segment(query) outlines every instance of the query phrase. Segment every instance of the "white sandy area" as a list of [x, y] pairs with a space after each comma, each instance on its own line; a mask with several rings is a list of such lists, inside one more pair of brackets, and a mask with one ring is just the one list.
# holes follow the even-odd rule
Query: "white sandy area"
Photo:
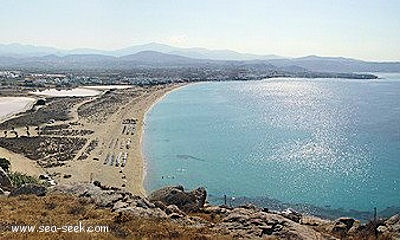
[[99, 90], [103, 90], [120, 89], [125, 89], [132, 88], [132, 86], [130, 85], [97, 85], [95, 86], [84, 86], [81, 88], [92, 89]]
[[68, 90], [67, 90], [47, 89], [43, 91], [39, 91], [31, 92], [29, 93], [32, 94], [41, 96], [56, 97], [83, 97], [96, 96], [101, 94], [103, 92], [97, 90], [81, 88], [74, 88], [76, 89]]
[[0, 121], [3, 121], [8, 118], [18, 113], [23, 112], [31, 108], [36, 101], [36, 99], [27, 97], [0, 97]]

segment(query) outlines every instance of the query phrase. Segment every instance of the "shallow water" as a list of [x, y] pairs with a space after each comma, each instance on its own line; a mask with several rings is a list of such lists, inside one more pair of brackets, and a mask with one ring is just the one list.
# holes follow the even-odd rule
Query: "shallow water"
[[320, 208], [365, 211], [369, 211], [376, 207], [380, 210], [390, 207], [400, 208], [400, 75], [382, 75], [385, 79], [371, 80], [319, 79], [272, 79], [261, 81], [204, 83], [187, 86], [170, 93], [147, 113], [143, 147], [147, 163], [146, 188], [152, 190], [169, 184], [181, 184], [188, 188], [204, 185], [210, 194], [210, 201], [219, 201], [224, 194], [237, 197], [244, 196], [248, 199], [268, 198], [291, 204], [298, 203]]

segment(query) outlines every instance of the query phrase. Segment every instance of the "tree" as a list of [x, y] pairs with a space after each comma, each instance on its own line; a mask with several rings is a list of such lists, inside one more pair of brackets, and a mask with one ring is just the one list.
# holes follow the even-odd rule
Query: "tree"
[[0, 168], [1, 168], [6, 172], [10, 171], [9, 170], [9, 168], [11, 164], [6, 158], [0, 158]]

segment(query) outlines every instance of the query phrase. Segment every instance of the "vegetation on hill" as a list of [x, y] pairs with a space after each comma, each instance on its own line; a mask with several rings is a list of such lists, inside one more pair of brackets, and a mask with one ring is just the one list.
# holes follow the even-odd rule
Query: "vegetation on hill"
[[[111, 212], [111, 209], [104, 209], [98, 208], [87, 199], [81, 198], [71, 195], [60, 194], [62, 195], [50, 195], [43, 197], [21, 195], [17, 197], [0, 198], [0, 235], [0, 239], [30, 239], [34, 240], [53, 239], [161, 239], [231, 239], [226, 235], [222, 235], [214, 233], [206, 228], [195, 228], [183, 226], [166, 219], [148, 219], [137, 216], [119, 214]], [[78, 225], [79, 221], [85, 226], [109, 226], [109, 232], [89, 233], [45, 233], [41, 232], [25, 233], [11, 233], [11, 226], [16, 225], [32, 225], [37, 227], [40, 225], [52, 225], [60, 227], [66, 225]]]

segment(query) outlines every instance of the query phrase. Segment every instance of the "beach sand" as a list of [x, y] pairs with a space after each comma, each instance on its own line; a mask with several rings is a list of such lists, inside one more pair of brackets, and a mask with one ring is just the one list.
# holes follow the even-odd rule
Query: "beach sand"
[[26, 174], [32, 176], [38, 176], [45, 173], [45, 170], [38, 165], [37, 162], [27, 158], [25, 156], [18, 154], [15, 153], [3, 148], [0, 148], [0, 157], [5, 158], [10, 161], [11, 165], [11, 171]]
[[[79, 130], [91, 130], [95, 132], [90, 135], [84, 136], [87, 140], [86, 144], [76, 155], [73, 160], [67, 161], [65, 165], [56, 167], [45, 168], [41, 168], [37, 162], [26, 157], [3, 148], [0, 148], [0, 156], [10, 159], [12, 171], [16, 171], [36, 176], [43, 174], [50, 174], [56, 182], [60, 184], [64, 183], [98, 181], [105, 185], [126, 189], [134, 194], [145, 195], [146, 192], [143, 186], [144, 176], [144, 160], [142, 154], [142, 134], [145, 114], [157, 101], [171, 91], [185, 85], [186, 84], [173, 84], [166, 86], [154, 86], [146, 88], [135, 87], [128, 89], [118, 89], [115, 94], [125, 100], [124, 103], [112, 103], [113, 106], [119, 106], [113, 111], [110, 114], [110, 109], [104, 108], [99, 108], [96, 104], [104, 100], [105, 94], [93, 97], [82, 98], [81, 102], [73, 106], [70, 110], [71, 119], [64, 122], [60, 121], [53, 124], [54, 125], [70, 123], [72, 129]], [[122, 167], [120, 162], [117, 166], [106, 161], [108, 155], [120, 156], [127, 154], [126, 166]], [[77, 110], [85, 104], [93, 104], [93, 115], [80, 116]], [[134, 129], [134, 134], [126, 134], [123, 130], [125, 126], [131, 126], [122, 122], [127, 119], [136, 119], [136, 124], [132, 125]], [[97, 141], [97, 146], [91, 151], [86, 151], [92, 141]], [[86, 157], [84, 160], [78, 158], [86, 153]], [[23, 128], [17, 130], [23, 135]], [[101, 111], [109, 111], [105, 116]], [[34, 132], [31, 136], [37, 136]], [[64, 137], [60, 135], [56, 137]]]

